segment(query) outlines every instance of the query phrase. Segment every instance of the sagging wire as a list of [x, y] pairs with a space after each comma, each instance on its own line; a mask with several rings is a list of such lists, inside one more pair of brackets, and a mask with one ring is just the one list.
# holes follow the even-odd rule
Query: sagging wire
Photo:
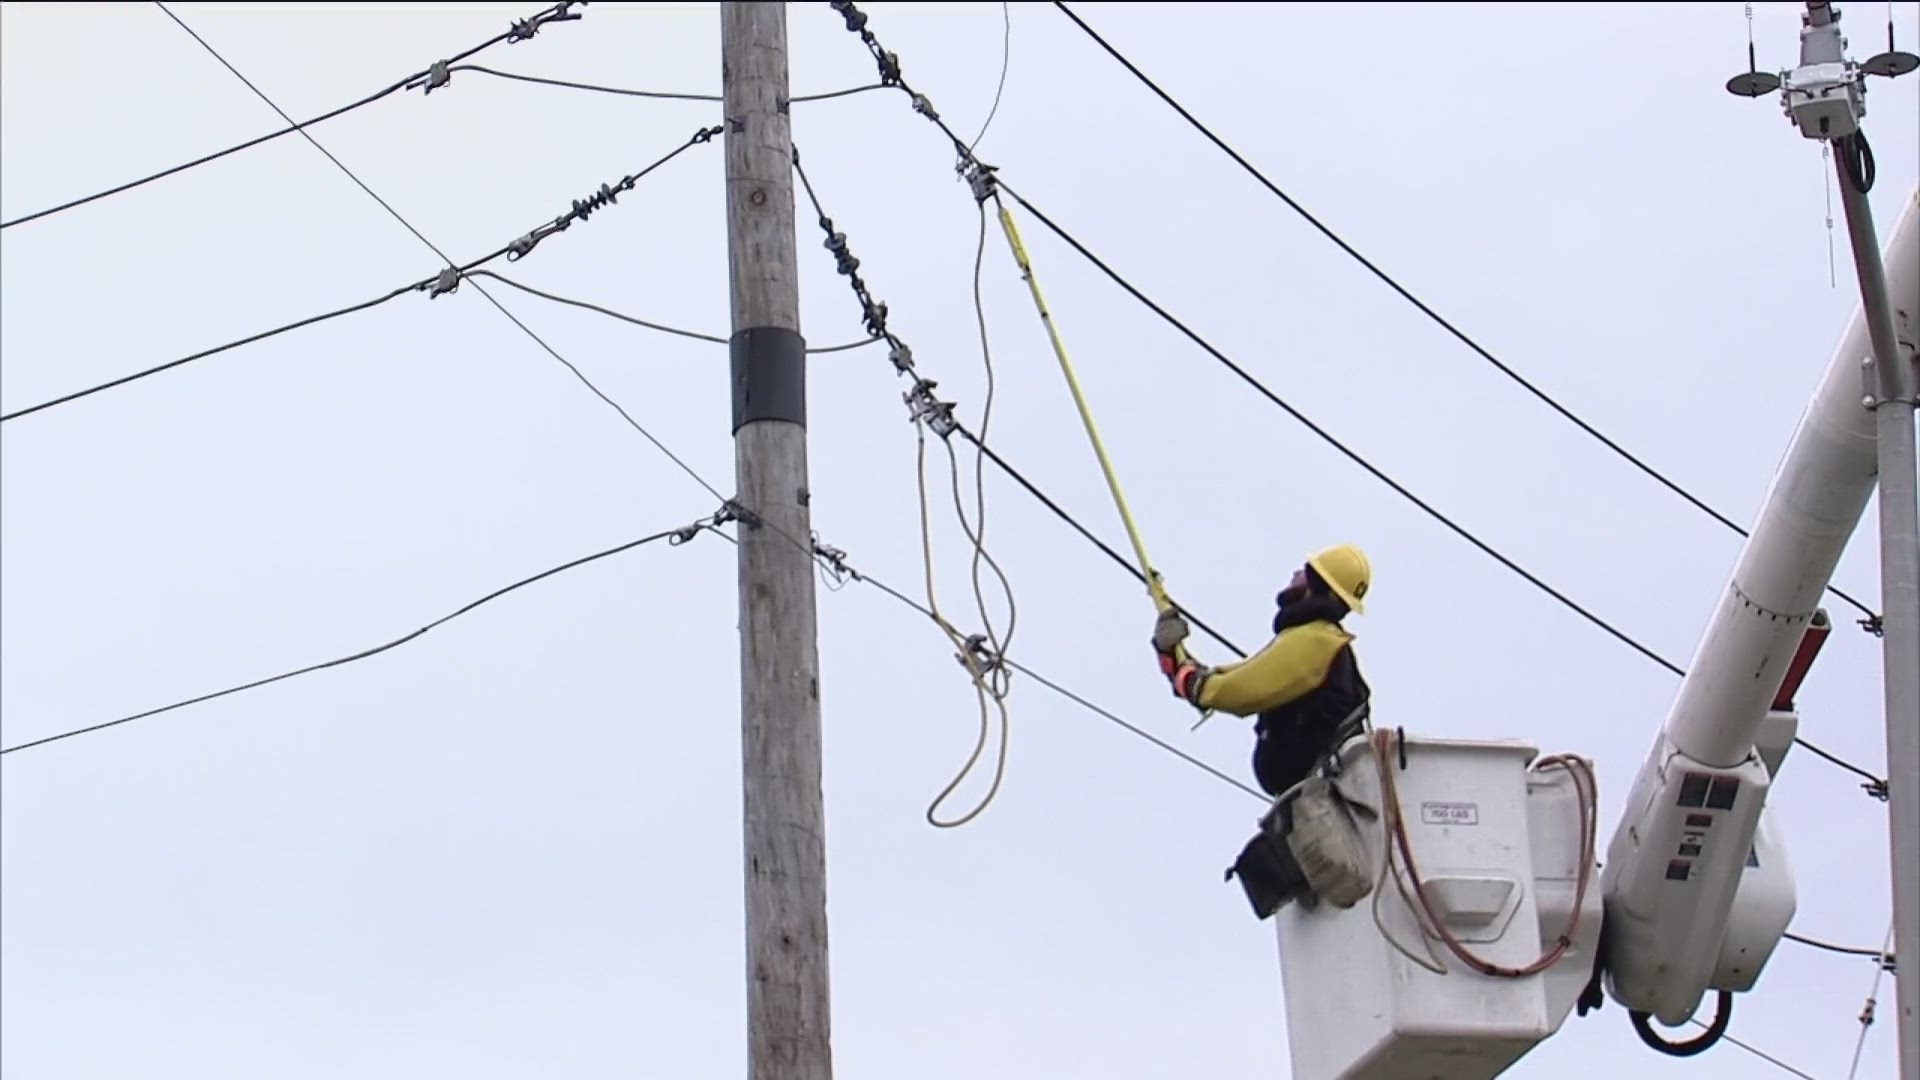
[[[1002, 191], [1134, 298], [1213, 357], [1268, 400], [1390, 488], [1480, 550], [1603, 631], [1679, 677], [1686, 670], [1586, 608], [1432, 506], [1334, 436], [1150, 298], [998, 177], [995, 167], [982, 163], [939, 115], [925, 95], [914, 90], [903, 78], [898, 56], [882, 47], [867, 26], [868, 17], [849, 0], [831, 0], [830, 6], [844, 17], [847, 30], [856, 33], [877, 62], [882, 84], [898, 88], [912, 100], [914, 110], [938, 127], [956, 150], [955, 171], [973, 181], [977, 200], [983, 185], [990, 185], [996, 199]], [[1705, 512], [1745, 537], [1748, 531], [1687, 492], [1522, 380], [1522, 384], [1575, 423]], [[1516, 379], [1518, 375], [1438, 316], [1324, 226], [1327, 236], [1489, 361]], [[1867, 795], [1883, 802], [1887, 797], [1887, 781], [1796, 736], [1795, 744], [1860, 777]], [[1871, 148], [1848, 143], [1849, 178], [1872, 184]], [[1868, 615], [1860, 624], [1876, 636], [1882, 621], [1868, 606], [1831, 584], [1826, 589]], [[1164, 594], [1157, 571], [1147, 566], [1135, 536], [1141, 576], [1160, 604]], [[1275, 193], [1305, 214], [1288, 196], [1273, 187]], [[1170, 598], [1163, 605], [1179, 608]]]
[[[952, 458], [955, 507], [974, 552], [973, 581], [976, 600], [986, 628], [983, 634], [965, 635], [943, 614], [938, 601], [925, 456], [929, 430], [955, 455], [950, 438], [961, 426], [953, 414], [954, 405], [933, 395], [938, 383], [917, 373], [910, 346], [889, 328], [887, 305], [874, 299], [845, 236], [825, 210], [803, 166], [797, 145], [792, 152], [792, 164], [826, 237], [824, 245], [834, 256], [837, 273], [847, 278], [861, 309], [863, 326], [870, 335], [886, 340], [896, 374], [914, 377], [903, 397], [916, 432], [916, 479], [928, 618], [946, 635], [974, 685], [980, 713], [980, 735], [965, 764], [928, 806], [925, 819], [936, 828], [954, 828], [972, 821], [993, 801], [1004, 779], [1010, 729], [1006, 700], [1010, 687], [1010, 668], [1003, 655], [1012, 630], [1013, 588], [998, 565], [984, 550], [984, 479], [979, 479], [980, 529], [968, 522], [961, 501], [957, 455]], [[991, 787], [974, 808], [956, 819], [942, 819], [937, 812], [979, 763], [992, 733], [996, 714], [1001, 731]], [[999, 575], [1009, 599], [1009, 622], [1005, 636], [993, 629], [978, 574], [983, 562]]]
[[[996, 388], [996, 379], [982, 289], [987, 225], [984, 205], [981, 210], [973, 273], [973, 298], [980, 342], [985, 383], [981, 418], [977, 437], [968, 437], [977, 450], [974, 466], [976, 527], [970, 526], [961, 500], [960, 487], [961, 481], [958, 457], [950, 439], [945, 440], [951, 468], [955, 510], [962, 529], [973, 546], [970, 579], [978, 611], [995, 655], [1004, 655], [1011, 643], [1017, 619], [1017, 600], [1009, 578], [986, 549], [985, 443], [990, 423]], [[983, 563], [991, 568], [1000, 583], [1007, 605], [1007, 622], [1003, 633], [995, 634], [980, 575]], [[1008, 690], [1009, 669], [996, 665], [996, 685], [1003, 696]]]
[[370, 658], [412, 641], [441, 626], [511, 592], [574, 568], [662, 540], [667, 540], [670, 546], [682, 546], [706, 531], [717, 532], [719, 526], [736, 518], [730, 502], [714, 513], [677, 528], [662, 531], [578, 558], [521, 579], [487, 594], [400, 637], [351, 654], [109, 721], [71, 730], [0, 749], [0, 756], [107, 729], [304, 675]]
[[[883, 48], [867, 26], [868, 16], [858, 10], [850, 0], [833, 0], [830, 6], [843, 17], [847, 29], [857, 35], [876, 60], [882, 85], [895, 86], [912, 99], [914, 110], [935, 124], [950, 141], [956, 156], [955, 173], [965, 179], [984, 219], [986, 201], [992, 200], [1010, 250], [1031, 295], [1078, 410], [1087, 435], [1133, 549], [1138, 568], [1157, 613], [1177, 610], [1146, 550], [1065, 349], [1040, 290], [1010, 213], [999, 195], [999, 184], [994, 169], [979, 160], [972, 146], [958, 137], [925, 95], [914, 90], [904, 79], [897, 55]], [[1184, 663], [1187, 658], [1184, 646], [1175, 646], [1174, 660]], [[1197, 727], [1211, 716], [1211, 711], [1202, 711]]]
[[[1161, 750], [1260, 802], [1270, 803], [1269, 797], [1242, 781], [1171, 744], [1046, 676], [1038, 670], [1011, 659], [1002, 662], [1022, 675]], [[850, 566], [845, 551], [816, 544], [815, 557], [843, 579], [859, 582], [873, 587], [893, 600], [927, 618], [933, 618], [934, 614], [927, 606], [881, 580]], [[716, 534], [732, 541], [724, 532]]]
[[583, 16], [569, 11], [573, 6], [587, 7], [585, 0], [567, 0], [525, 19], [514, 20], [508, 30], [427, 69], [408, 75], [369, 95], [304, 121], [289, 121], [287, 126], [227, 148], [120, 185], [0, 224], [0, 230], [65, 211], [151, 183], [311, 127], [346, 114], [402, 91], [412, 89], [431, 79], [435, 70], [475, 55], [500, 43], [512, 44], [530, 39], [544, 26], [558, 22], [579, 21]]
[[[724, 99], [717, 94], [641, 90], [615, 87], [508, 72], [471, 64], [459, 64], [434, 72], [438, 81], [428, 86], [427, 90], [447, 85], [452, 74], [465, 71], [511, 81], [618, 96], [648, 99], [718, 103]], [[868, 84], [834, 91], [794, 96], [787, 99], [788, 104], [808, 103], [842, 98], [884, 88], [878, 84]]]
[[[674, 327], [634, 316], [600, 305], [547, 292], [489, 270], [480, 269], [469, 272], [468, 277], [483, 277], [498, 281], [520, 291], [548, 301], [589, 311], [627, 323], [670, 335], [716, 344], [725, 345], [729, 343], [726, 337]], [[805, 351], [809, 355], [840, 352], [866, 347], [883, 339], [868, 337], [857, 341], [829, 346], [808, 346]]]
[[[7, 422], [294, 330], [376, 307], [412, 292], [425, 292], [430, 300], [456, 291], [461, 280], [477, 275], [481, 267], [504, 256], [512, 260], [528, 254], [539, 241], [554, 232], [565, 231], [575, 220], [585, 220], [597, 207], [612, 203], [614, 195], [631, 190], [635, 182], [692, 147], [711, 140], [720, 128], [703, 128], [684, 144], [614, 186], [602, 185], [601, 192], [582, 200], [576, 199], [567, 214], [484, 256], [456, 265], [451, 263], [437, 274], [402, 285], [374, 298], [267, 330], [1, 415], [0, 422]], [[652, 323], [640, 323], [666, 332], [677, 332]], [[501, 277], [506, 283], [526, 288]]]

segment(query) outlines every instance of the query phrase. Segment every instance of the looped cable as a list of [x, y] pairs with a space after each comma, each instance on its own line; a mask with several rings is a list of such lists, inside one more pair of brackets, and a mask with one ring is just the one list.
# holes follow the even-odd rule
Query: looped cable
[[[936, 828], [952, 828], [964, 825], [980, 815], [997, 795], [1004, 778], [1010, 732], [1009, 718], [1003, 691], [994, 686], [982, 660], [969, 645], [969, 639], [960, 633], [940, 611], [935, 590], [929, 503], [926, 490], [925, 459], [925, 426], [916, 422], [916, 466], [925, 579], [929, 614], [938, 627], [946, 634], [971, 678], [979, 707], [979, 736], [964, 765], [926, 808], [925, 817]], [[998, 716], [1001, 735], [992, 781], [988, 790], [974, 808], [958, 818], [944, 821], [936, 815], [938, 810], [979, 763], [990, 737], [995, 712]]]

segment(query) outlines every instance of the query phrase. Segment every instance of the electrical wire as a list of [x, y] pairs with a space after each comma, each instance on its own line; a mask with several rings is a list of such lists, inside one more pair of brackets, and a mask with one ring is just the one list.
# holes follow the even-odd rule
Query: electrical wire
[[1894, 963], [1896, 959], [1893, 953], [1887, 951], [1856, 947], [1841, 946], [1789, 932], [1782, 935], [1785, 939], [1820, 950], [1843, 955], [1871, 958], [1885, 966]]
[[[1734, 1046], [1802, 1080], [1816, 1080], [1812, 1076], [1757, 1048], [1730, 1035], [1723, 1033], [1720, 1037], [1722, 1041]], [[1704, 1028], [1709, 1027], [1706, 1023], [1696, 1020], [1690, 1020], [1694, 1025]]]
[[[413, 291], [430, 291], [430, 297], [453, 291], [460, 280], [473, 276], [498, 276], [479, 269], [504, 256], [511, 260], [532, 250], [539, 240], [591, 215], [595, 201], [578, 199], [571, 211], [510, 244], [437, 275], [405, 285], [373, 299], [305, 319], [227, 343], [9, 413], [0, 414], [0, 422], [12, 420], [283, 333], [375, 307]], [[724, 343], [724, 339], [708, 338], [545, 294], [502, 277], [508, 284], [562, 303], [573, 303], [664, 332], [685, 334]], [[696, 136], [640, 171], [623, 179], [618, 186], [629, 190], [633, 183], [702, 140], [700, 132]], [[354, 177], [361, 187], [444, 260], [444, 254], [411, 227], [385, 201]], [[826, 352], [854, 348], [871, 343], [864, 341], [812, 351]]]
[[[632, 427], [716, 498], [726, 503], [726, 497], [629, 414], [626, 409], [600, 389], [580, 369], [550, 345], [476, 281], [471, 286], [495, 308], [625, 420]], [[464, 273], [458, 265], [308, 132], [301, 129], [300, 134], [410, 233], [447, 263], [452, 280], [446, 283], [449, 290]], [[160, 8], [268, 106], [285, 117], [285, 111], [161, 1], [154, 0]], [[638, 172], [623, 179], [617, 187], [629, 191], [634, 183], [691, 147], [709, 141], [720, 129], [704, 128], [680, 147]], [[571, 212], [546, 228], [559, 232], [574, 220], [584, 220], [600, 202], [612, 203], [615, 189], [604, 187], [596, 198], [576, 201]], [[543, 235], [535, 232], [509, 248], [525, 253]]]
[[[1003, 44], [1001, 69], [992, 104], [979, 132], [966, 148], [969, 156], [973, 154], [989, 129], [1000, 106], [1010, 68], [1011, 23], [1010, 4], [1007, 0], [1002, 1], [1003, 27]], [[883, 89], [883, 84], [875, 87]]]
[[[957, 432], [977, 445], [987, 458], [1049, 510], [1141, 583], [1146, 584], [1146, 578], [1137, 565], [1092, 532], [997, 452], [964, 427], [959, 427]], [[1176, 602], [1175, 607], [1191, 625], [1212, 637], [1216, 642], [1243, 659], [1248, 655], [1246, 651], [1209, 625], [1195, 613]]]
[[[1878, 992], [1883, 978], [1887, 972], [1887, 965], [1883, 964], [1878, 966], [1862, 1012], [1859, 1018], [1861, 1029], [1856, 1042], [1848, 1075], [1848, 1080], [1855, 1080], [1869, 1030], [1875, 1019]], [[1883, 948], [1883, 955], [1893, 949], [1895, 924], [1890, 922]]]
[[[603, 94], [651, 99], [720, 103], [723, 99], [721, 95], [627, 89], [502, 71], [479, 65], [463, 64], [448, 69], [449, 74], [466, 71], [502, 79]], [[880, 84], [870, 84], [840, 90], [792, 97], [787, 100], [791, 104], [822, 101], [845, 97], [883, 88]]]
[[[1271, 801], [1263, 793], [1200, 759], [1176, 747], [1028, 666], [1012, 659], [1003, 659], [1007, 666], [1057, 694], [1173, 756], [1264, 803]], [[843, 552], [832, 551], [824, 553], [835, 568], [854, 580], [873, 587], [900, 604], [929, 619], [936, 619], [936, 613], [927, 606], [882, 581], [847, 564]]]
[[[977, 526], [970, 526], [961, 498], [959, 460], [951, 439], [944, 439], [950, 462], [956, 515], [963, 531], [973, 546], [970, 579], [979, 615], [994, 654], [1004, 656], [1010, 646], [1017, 620], [1017, 599], [1010, 581], [999, 565], [986, 550], [986, 502], [984, 464], [984, 440], [990, 423], [996, 387], [996, 378], [982, 292], [984, 255], [987, 227], [985, 211], [982, 205], [974, 266], [972, 295], [979, 335], [985, 382], [978, 446], [982, 448], [974, 463], [976, 516]], [[1003, 633], [994, 630], [980, 576], [983, 563], [990, 567], [1000, 582], [1007, 604], [1007, 623]], [[1007, 692], [1005, 667], [996, 669], [998, 691], [1003, 695]]]
[[[997, 654], [986, 664], [969, 642], [940, 611], [936, 595], [930, 520], [925, 477], [925, 423], [916, 423], [916, 469], [919, 494], [919, 514], [928, 616], [948, 638], [972, 680], [980, 710], [980, 735], [966, 762], [928, 806], [924, 817], [934, 827], [949, 828], [963, 826], [980, 815], [996, 796], [1004, 778], [1010, 738], [1010, 723], [1003, 687], [989, 674], [1000, 662]], [[998, 714], [1001, 735], [995, 768], [989, 789], [973, 809], [956, 819], [942, 820], [935, 813], [979, 763], [991, 733], [990, 716]]]
[[[546, 292], [492, 271], [479, 270], [466, 275], [490, 278], [531, 295], [554, 302], [587, 310], [618, 320], [660, 332], [726, 346], [729, 342], [727, 338], [673, 327], [632, 316], [603, 306]], [[832, 353], [862, 348], [883, 340], [877, 337], [870, 337], [855, 342], [825, 347], [808, 347], [805, 351], [809, 354]]]
[[433, 284], [434, 279], [429, 279], [400, 287], [373, 299], [311, 317], [208, 349], [21, 409], [0, 415], [0, 422], [9, 421], [76, 400], [236, 348], [261, 341], [294, 330], [376, 307], [406, 294]]
[[571, 569], [664, 539], [676, 547], [692, 540], [702, 531], [716, 528], [726, 518], [720, 513], [681, 527], [656, 533], [587, 555], [545, 570], [498, 589], [405, 635], [355, 653], [116, 719], [75, 729], [1, 749], [0, 756], [100, 731], [319, 671], [352, 663], [378, 655], [414, 640], [439, 627], [513, 591]]
[[[868, 17], [849, 0], [832, 0], [831, 7], [843, 16], [848, 30], [858, 35], [878, 64], [883, 83], [899, 89], [912, 101], [915, 111], [929, 120], [947, 137], [959, 156], [959, 171], [971, 169], [991, 178], [992, 187], [1007, 194], [1118, 285], [1316, 435], [1451, 530], [1582, 617], [1673, 674], [1684, 677], [1684, 669], [1583, 607], [1444, 515], [1326, 431], [1138, 289], [998, 177], [995, 169], [980, 162], [944, 121], [925, 96], [913, 90], [900, 74], [899, 58], [885, 49], [867, 27]], [[1883, 800], [1887, 797], [1887, 781], [1797, 736], [1793, 742], [1867, 781], [1862, 786], [1872, 797]], [[1871, 616], [1871, 611], [1835, 589], [1831, 590]], [[1737, 524], [1721, 519], [1744, 533]]]
[[[1550, 585], [1428, 503], [1327, 431], [1145, 294], [1002, 180], [998, 187], [1122, 289], [1225, 366], [1255, 390], [1327, 443], [1441, 524], [1572, 611], [1674, 675], [1684, 677], [1686, 670]], [[1877, 798], [1885, 788], [1885, 780], [1797, 736], [1794, 743], [1867, 780], [1867, 790]]]
[[[1016, 609], [1011, 585], [1000, 568], [984, 551], [984, 482], [980, 481], [981, 527], [977, 532], [968, 522], [961, 504], [958, 459], [952, 457], [955, 506], [962, 528], [974, 546], [973, 582], [976, 601], [987, 626], [984, 635], [964, 636], [940, 610], [937, 597], [925, 463], [927, 429], [932, 428], [953, 453], [949, 437], [962, 426], [952, 415], [952, 406], [933, 397], [934, 382], [917, 376], [909, 346], [888, 327], [886, 306], [873, 300], [844, 234], [835, 228], [804, 168], [797, 146], [792, 149], [792, 166], [827, 238], [825, 246], [836, 258], [836, 272], [847, 278], [861, 310], [867, 332], [890, 343], [889, 356], [898, 374], [916, 375], [913, 388], [905, 395], [916, 430], [916, 480], [927, 603], [930, 618], [954, 646], [973, 683], [980, 706], [981, 735], [965, 765], [928, 807], [926, 818], [934, 827], [949, 828], [966, 824], [983, 812], [998, 792], [1004, 776], [1010, 730], [1006, 699], [1009, 684], [1004, 663], [1004, 639], [992, 628], [978, 574], [980, 563], [987, 562], [999, 576], [1009, 598], [1009, 623], [1005, 637], [1011, 637]], [[936, 811], [978, 764], [990, 734], [992, 714], [998, 713], [1001, 735], [995, 771], [989, 790], [975, 808], [956, 820], [940, 820]], [[991, 380], [991, 358], [982, 303], [979, 309], [983, 354]], [[984, 252], [984, 217], [980, 253]]]
[[[288, 118], [288, 126], [202, 157], [120, 185], [0, 224], [0, 230], [72, 209], [198, 167], [357, 110], [417, 84], [432, 73], [430, 68], [409, 75], [367, 96], [304, 121], [295, 122]], [[568, 13], [570, 2], [558, 4], [528, 19], [516, 23], [512, 28], [450, 58], [450, 63], [472, 56], [502, 42], [524, 40], [532, 36], [539, 27], [555, 21], [576, 21], [582, 16]]]
[[[1503, 362], [1381, 269], [1274, 183], [1171, 96], [1060, 0], [1053, 0], [1056, 7], [1158, 97], [1310, 225], [1448, 333], [1546, 405], [1657, 482], [1744, 538], [1751, 533], [1746, 529], [1626, 449]], [[1875, 614], [1868, 605], [1831, 584], [1827, 590], [1869, 617]], [[1850, 167], [1871, 174], [1870, 151], [1863, 150], [1847, 159]], [[1855, 166], [1856, 157], [1867, 163]]]

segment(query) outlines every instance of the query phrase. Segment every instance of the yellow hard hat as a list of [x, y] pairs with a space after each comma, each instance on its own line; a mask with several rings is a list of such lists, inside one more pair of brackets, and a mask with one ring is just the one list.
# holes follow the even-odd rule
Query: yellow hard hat
[[1309, 557], [1308, 564], [1340, 599], [1356, 614], [1364, 614], [1363, 601], [1370, 589], [1371, 577], [1370, 564], [1364, 553], [1355, 545], [1345, 544], [1329, 548]]

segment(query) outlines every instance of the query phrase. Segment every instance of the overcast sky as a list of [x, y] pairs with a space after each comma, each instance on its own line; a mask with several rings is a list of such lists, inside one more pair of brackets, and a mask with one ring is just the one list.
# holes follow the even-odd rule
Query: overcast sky
[[[13, 755], [4, 762], [4, 1069], [9, 1079], [739, 1076], [745, 1062], [734, 548], [712, 536], [626, 553], [538, 583], [375, 659]], [[1858, 297], [1820, 154], [1778, 111], [1720, 88], [1746, 61], [1742, 5], [1086, 5], [1083, 15], [1289, 192], [1506, 362], [1726, 514], [1748, 522]], [[5, 424], [3, 742], [16, 744], [370, 647], [539, 569], [711, 513], [715, 500], [466, 286], [453, 297], [409, 296]], [[820, 592], [835, 1058], [841, 1078], [1287, 1076], [1287, 1040], [1273, 932], [1222, 879], [1261, 804], [1035, 684], [1015, 679], [1009, 773], [997, 800], [970, 826], [936, 831], [921, 816], [976, 738], [975, 700], [939, 631], [871, 588]], [[1055, 220], [1329, 431], [1510, 557], [1678, 664], [1688, 660], [1741, 541], [1539, 404], [1348, 259], [1183, 123], [1048, 4], [1014, 4], [1006, 95], [979, 152]], [[1678, 681], [1449, 532], [1264, 400], [1027, 218], [1027, 241], [1153, 555], [1177, 598], [1243, 643], [1262, 639], [1275, 590], [1309, 550], [1358, 542], [1377, 572], [1357, 644], [1382, 722], [1440, 736], [1523, 738], [1598, 762], [1606, 838]], [[0, 395], [9, 410], [379, 294], [434, 273], [437, 259], [303, 140], [291, 137], [3, 233]], [[402, 93], [314, 129], [318, 138], [435, 243], [462, 261], [495, 249], [715, 122], [716, 104], [606, 96], [464, 74], [430, 97]], [[266, 133], [282, 122], [154, 6], [9, 3], [0, 14], [1, 218], [9, 220]], [[796, 104], [793, 128], [817, 187], [924, 371], [976, 426], [985, 386], [971, 294], [978, 218], [943, 138], [895, 92]], [[1249, 781], [1247, 724], [1220, 717], [1198, 732], [1151, 663], [1143, 590], [1016, 486], [990, 472], [987, 543], [1018, 591], [1017, 659]], [[719, 145], [697, 147], [504, 273], [536, 287], [707, 334], [729, 329]], [[176, 11], [295, 117], [328, 111], [504, 29], [523, 5], [178, 5]], [[921, 595], [913, 433], [882, 351], [820, 355], [810, 373], [814, 524], [858, 568]], [[503, 302], [717, 488], [732, 487], [725, 350], [488, 285]], [[1123, 536], [1039, 323], [1003, 245], [989, 233], [984, 290], [998, 381], [989, 442], [1111, 543]], [[1886, 811], [1841, 770], [1796, 751], [1771, 796], [1800, 881], [1796, 932], [1876, 948], [1889, 924]], [[498, 69], [630, 88], [717, 93], [718, 27], [712, 5], [592, 4], [584, 18], [478, 59]], [[1732, 1034], [1823, 1080], [1845, 1076], [1875, 965], [1786, 943], [1733, 1015]], [[871, 4], [872, 27], [946, 118], [970, 138], [993, 102], [1004, 38], [999, 4]], [[1688, 1061], [1645, 1050], [1613, 1003], [1564, 1029], [1508, 1075], [1720, 1079], [1788, 1076], [1729, 1043]], [[1836, 605], [1837, 630], [1802, 692], [1806, 736], [1877, 773], [1884, 768], [1879, 647]], [[1920, 171], [1920, 77], [1871, 83], [1877, 220], [1889, 232]], [[873, 60], [824, 3], [790, 9], [796, 95], [872, 83]], [[802, 211], [802, 320], [816, 345], [858, 338], [858, 307]], [[942, 456], [931, 457], [940, 602], [978, 630]], [[1762, 67], [1793, 63], [1797, 5], [1755, 5]], [[1837, 581], [1877, 604], [1875, 521], [1869, 508]], [[1894, 1075], [1891, 982], [1858, 1075]], [[1846, 4], [1856, 57], [1884, 48], [1885, 5]], [[1920, 13], [1899, 5], [1901, 45], [1920, 45]]]

